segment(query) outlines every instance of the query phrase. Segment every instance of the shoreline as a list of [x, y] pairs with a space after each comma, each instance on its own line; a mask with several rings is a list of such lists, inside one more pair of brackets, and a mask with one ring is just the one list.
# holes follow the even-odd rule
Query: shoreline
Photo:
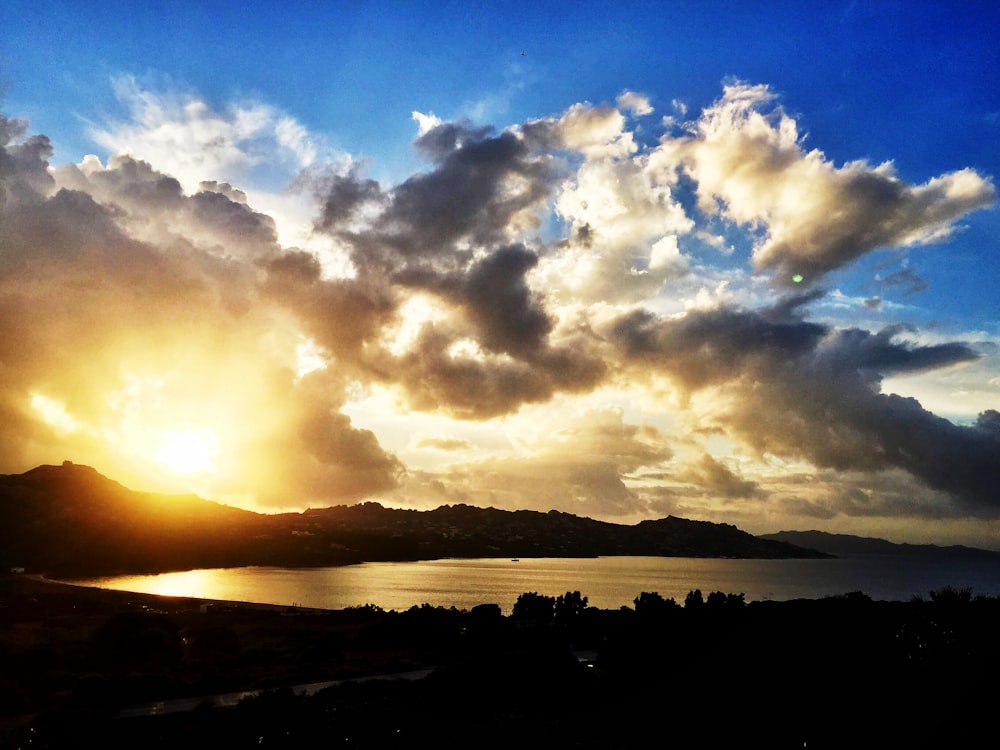
[[291, 610], [305, 612], [327, 613], [341, 611], [336, 609], [310, 607], [294, 604], [277, 604], [244, 600], [220, 599], [144, 592], [94, 586], [70, 580], [49, 578], [43, 574], [5, 574], [9, 576], [17, 576], [22, 579], [28, 579], [47, 586], [66, 587], [82, 592], [91, 592], [96, 596], [107, 594], [119, 597], [143, 597], [155, 602], [174, 602], [200, 606], [205, 605], [220, 607], [235, 607], [273, 611]]

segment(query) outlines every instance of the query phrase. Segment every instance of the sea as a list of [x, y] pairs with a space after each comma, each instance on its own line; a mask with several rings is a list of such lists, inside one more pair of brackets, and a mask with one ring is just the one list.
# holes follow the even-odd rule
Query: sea
[[402, 611], [419, 605], [463, 609], [486, 603], [497, 604], [508, 615], [520, 594], [531, 591], [552, 597], [578, 590], [591, 605], [602, 609], [629, 608], [642, 592], [654, 592], [682, 603], [690, 590], [743, 594], [746, 601], [813, 599], [860, 592], [876, 600], [907, 601], [947, 587], [971, 590], [973, 595], [1000, 596], [1000, 562], [987, 560], [933, 560], [923, 556], [869, 555], [827, 559], [784, 559], [772, 560], [619, 556], [590, 558], [446, 559], [411, 562], [374, 562], [345, 566], [308, 568], [252, 567], [192, 570], [151, 575], [103, 577], [72, 581], [78, 585], [162, 595], [326, 609], [339, 609], [372, 605], [388, 610]]

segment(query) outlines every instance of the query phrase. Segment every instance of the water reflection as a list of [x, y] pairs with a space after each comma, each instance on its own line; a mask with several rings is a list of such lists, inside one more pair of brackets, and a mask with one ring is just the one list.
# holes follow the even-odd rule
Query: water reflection
[[520, 593], [531, 590], [551, 597], [576, 589], [589, 598], [590, 604], [607, 610], [629, 605], [642, 591], [654, 591], [682, 602], [688, 591], [698, 588], [705, 592], [744, 593], [747, 601], [815, 598], [860, 590], [876, 599], [905, 600], [945, 586], [970, 587], [977, 594], [1000, 595], [1000, 565], [981, 562], [945, 563], [903, 558], [865, 557], [828, 560], [742, 560], [645, 557], [608, 557], [580, 559], [554, 558], [519, 559], [452, 559], [399, 563], [369, 563], [352, 566], [304, 569], [255, 567], [188, 571], [149, 576], [128, 576], [85, 580], [84, 585], [164, 595], [337, 609], [368, 604], [399, 610], [422, 604], [468, 609], [480, 603], [497, 603], [508, 614]]

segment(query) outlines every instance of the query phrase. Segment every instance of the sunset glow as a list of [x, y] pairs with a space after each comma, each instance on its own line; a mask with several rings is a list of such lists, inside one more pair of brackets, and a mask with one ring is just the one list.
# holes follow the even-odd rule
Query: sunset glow
[[190, 474], [198, 472], [211, 472], [214, 467], [214, 461], [220, 450], [218, 438], [211, 430], [202, 428], [163, 432], [159, 439], [160, 446], [155, 456], [157, 460], [180, 474]]
[[688, 2], [613, 10], [585, 3], [562, 14], [524, 3], [514, 12], [487, 5], [459, 16], [421, 4], [277, 10], [260, 2], [213, 20], [177, 3], [122, 15], [110, 9], [45, 14], [35, 3], [12, 0], [13, 28], [0, 43], [0, 473], [68, 460], [89, 465], [135, 489], [199, 494], [273, 512], [366, 501], [413, 509], [452, 504], [557, 510], [624, 523], [669, 515], [734, 524], [753, 533], [795, 529], [885, 533], [897, 541], [947, 541], [1000, 548], [1000, 261], [998, 93], [995, 9], [833, 2], [805, 15], [782, 1], [756, 8]]

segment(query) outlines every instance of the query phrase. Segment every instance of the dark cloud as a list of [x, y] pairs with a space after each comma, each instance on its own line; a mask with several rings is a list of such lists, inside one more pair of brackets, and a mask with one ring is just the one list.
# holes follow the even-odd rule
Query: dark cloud
[[883, 300], [879, 297], [872, 297], [864, 300], [865, 307], [871, 310], [881, 310], [883, 306]]
[[[463, 268], [473, 259], [475, 249], [489, 249], [506, 243], [513, 222], [521, 214], [537, 207], [552, 191], [558, 176], [548, 157], [531, 151], [525, 141], [512, 132], [493, 134], [492, 129], [449, 123], [436, 126], [418, 140], [418, 148], [433, 159], [434, 167], [430, 172], [417, 174], [385, 192], [373, 181], [350, 174], [330, 180], [323, 201], [323, 216], [317, 226], [350, 244], [353, 262], [360, 270], [378, 268], [384, 273], [405, 274], [422, 269], [426, 273]], [[363, 228], [350, 221], [361, 204], [372, 206], [372, 215], [366, 217]]]
[[[666, 371], [688, 389], [722, 386], [732, 405], [719, 421], [762, 453], [806, 458], [821, 467], [875, 471], [893, 467], [902, 468], [932, 488], [948, 492], [971, 513], [993, 516], [1000, 514], [994, 489], [1000, 479], [1000, 437], [981, 427], [962, 427], [927, 411], [914, 399], [879, 392], [880, 381], [885, 374], [911, 372], [976, 360], [980, 356], [965, 343], [923, 346], [896, 341], [896, 337], [907, 329], [892, 327], [875, 334], [856, 329], [836, 330], [800, 320], [771, 320], [774, 310], [692, 312], [679, 319], [667, 320], [637, 312], [620, 319], [610, 333], [628, 358], [659, 371]], [[991, 415], [983, 421], [992, 425]]]
[[225, 248], [236, 248], [239, 253], [249, 256], [269, 255], [277, 250], [277, 231], [274, 221], [268, 216], [252, 210], [245, 203], [237, 202], [220, 192], [201, 191], [190, 198], [192, 216], [199, 225], [207, 231]]
[[396, 476], [403, 470], [400, 462], [381, 448], [375, 435], [371, 431], [353, 427], [350, 418], [338, 412], [314, 411], [303, 416], [299, 431], [303, 448], [333, 473], [326, 480], [341, 498], [382, 492], [394, 486]]
[[458, 122], [447, 122], [439, 123], [422, 134], [415, 140], [414, 145], [417, 152], [435, 163], [442, 163], [454, 153], [468, 143], [483, 142], [495, 135], [495, 129], [491, 126], [478, 126], [466, 120]]
[[320, 180], [317, 186], [321, 201], [321, 213], [317, 223], [318, 228], [329, 231], [337, 231], [353, 218], [356, 212], [367, 204], [380, 204], [384, 198], [381, 187], [376, 180], [360, 178], [355, 171], [344, 175], [334, 175]]
[[853, 369], [875, 379], [888, 375], [918, 372], [977, 360], [982, 356], [966, 344], [958, 342], [935, 345], [916, 346], [896, 341], [902, 334], [917, 332], [914, 327], [900, 324], [887, 327], [876, 333], [855, 329], [843, 329], [829, 332], [816, 358], [818, 364], [832, 371], [842, 368]]
[[386, 359], [385, 371], [393, 373], [393, 378], [405, 388], [412, 406], [418, 409], [430, 411], [441, 409], [455, 416], [470, 419], [485, 419], [516, 411], [523, 404], [547, 401], [554, 394], [557, 383], [548, 373], [530, 363], [508, 358], [497, 360], [455, 355], [449, 350], [459, 337], [429, 325], [423, 331], [409, 351], [397, 357]]
[[28, 124], [22, 120], [9, 119], [0, 112], [0, 208], [7, 200], [20, 200], [26, 197], [33, 198], [37, 194], [46, 194], [54, 185], [54, 181], [47, 171], [48, 159], [52, 156], [53, 150], [49, 139], [42, 135], [25, 136]]
[[688, 478], [698, 484], [707, 495], [725, 498], [754, 498], [762, 495], [757, 482], [749, 481], [744, 479], [725, 465], [706, 453], [699, 462], [690, 470]]
[[915, 273], [912, 269], [906, 268], [890, 274], [880, 279], [880, 284], [884, 289], [899, 288], [905, 296], [910, 296], [918, 293], [924, 290], [928, 287], [928, 282]]
[[772, 316], [773, 311], [751, 312], [719, 308], [711, 311], [696, 311], [677, 319], [666, 320], [646, 311], [636, 311], [621, 317], [614, 322], [607, 334], [628, 359], [647, 362], [656, 369], [666, 369], [686, 388], [695, 389], [727, 382], [748, 373], [782, 362], [790, 363], [813, 352], [829, 330], [824, 326], [799, 320], [784, 320]]
[[362, 279], [321, 279], [321, 264], [313, 254], [302, 251], [288, 251], [268, 262], [266, 266], [267, 274], [264, 289], [274, 299], [297, 313], [310, 335], [336, 357], [340, 367], [360, 366], [369, 357], [365, 350], [374, 348], [383, 328], [395, 319], [397, 308], [396, 295], [388, 284], [372, 274]]
[[529, 289], [525, 279], [526, 273], [537, 264], [537, 256], [522, 245], [504, 246], [472, 266], [465, 279], [460, 292], [471, 320], [481, 332], [481, 341], [488, 350], [516, 355], [536, 352], [541, 348], [553, 325], [538, 296]]
[[[423, 134], [415, 145], [434, 167], [387, 190], [352, 173], [328, 180], [323, 198], [323, 216], [317, 226], [347, 244], [358, 275], [356, 279], [322, 285], [330, 303], [316, 301], [316, 291], [297, 291], [291, 304], [301, 311], [306, 303], [320, 342], [336, 352], [348, 321], [356, 351], [365, 343], [364, 361], [370, 375], [403, 385], [411, 404], [418, 408], [442, 408], [458, 416], [485, 418], [512, 412], [523, 404], [548, 400], [557, 392], [594, 386], [607, 368], [581, 335], [557, 343], [552, 340], [556, 322], [547, 311], [544, 298], [530, 287], [526, 276], [539, 262], [536, 253], [523, 244], [507, 241], [522, 221], [532, 222], [534, 212], [554, 189], [558, 175], [549, 157], [538, 153], [519, 134], [463, 123], [442, 123]], [[451, 312], [450, 320], [427, 324], [408, 352], [393, 355], [378, 345], [378, 336], [396, 319], [392, 289], [427, 292], [437, 297]], [[474, 341], [486, 357], [459, 354], [452, 347], [463, 341]], [[370, 300], [372, 290], [377, 290], [378, 305], [344, 304], [355, 299]], [[321, 322], [324, 314], [332, 316], [328, 325]]]

